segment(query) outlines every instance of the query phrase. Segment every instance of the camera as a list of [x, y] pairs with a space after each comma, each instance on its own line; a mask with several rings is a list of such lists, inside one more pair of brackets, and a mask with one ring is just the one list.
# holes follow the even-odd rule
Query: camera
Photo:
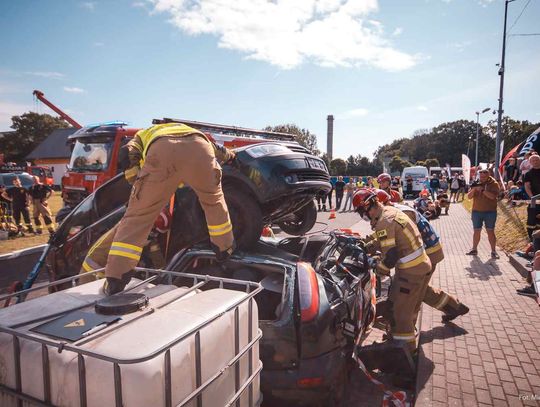
[[484, 187], [483, 186], [478, 180], [474, 180], [470, 185], [470, 188], [480, 187]]

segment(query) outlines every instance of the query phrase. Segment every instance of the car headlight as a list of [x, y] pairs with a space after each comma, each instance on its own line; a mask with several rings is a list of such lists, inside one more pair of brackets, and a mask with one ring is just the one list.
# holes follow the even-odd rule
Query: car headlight
[[279, 154], [285, 154], [290, 153], [290, 150], [286, 147], [282, 145], [278, 144], [259, 144], [261, 145], [256, 145], [249, 147], [246, 151], [250, 156], [254, 158], [258, 158], [266, 155]]

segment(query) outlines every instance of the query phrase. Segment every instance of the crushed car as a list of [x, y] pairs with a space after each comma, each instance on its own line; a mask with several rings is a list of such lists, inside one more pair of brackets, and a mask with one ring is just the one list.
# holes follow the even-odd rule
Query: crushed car
[[[260, 345], [261, 358], [264, 367], [261, 376], [261, 387], [266, 405], [317, 406], [339, 406], [343, 404], [354, 339], [358, 337], [363, 338], [369, 333], [375, 316], [374, 301], [374, 275], [359, 238], [337, 231], [327, 235], [287, 238], [280, 241], [260, 241], [247, 252], [236, 253], [225, 266], [214, 263], [215, 255], [208, 249], [195, 247], [184, 250], [175, 255], [166, 268], [178, 272], [257, 282], [261, 284], [263, 290], [254, 297], [258, 305], [259, 325], [263, 333]], [[181, 285], [188, 283], [189, 278], [179, 277], [174, 284]]]

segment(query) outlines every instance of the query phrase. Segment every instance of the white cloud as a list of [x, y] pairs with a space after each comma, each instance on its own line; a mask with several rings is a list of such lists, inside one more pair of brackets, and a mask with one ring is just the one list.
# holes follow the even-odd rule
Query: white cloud
[[69, 87], [65, 86], [64, 88], [63, 86], [63, 90], [69, 93], [75, 93], [79, 94], [81, 93], [85, 93], [85, 90], [81, 88], [75, 87]]
[[132, 2], [131, 6], [137, 8], [145, 8], [146, 4], [142, 1], [135, 1], [133, 2]]
[[392, 33], [392, 36], [398, 36], [402, 34], [403, 32], [403, 28], [401, 27], [396, 27]]
[[194, 36], [211, 35], [218, 38], [218, 47], [238, 51], [250, 59], [264, 61], [284, 69], [290, 69], [307, 62], [311, 62], [324, 67], [352, 67], [366, 65], [390, 71], [398, 71], [410, 68], [418, 62], [419, 56], [403, 52], [393, 47], [389, 40], [385, 38], [383, 24], [367, 17], [378, 10], [378, 0], [238, 0], [231, 2], [220, 0], [148, 0], [154, 5], [154, 12], [167, 13], [170, 17], [170, 22], [184, 33]]
[[61, 79], [65, 77], [65, 75], [61, 73], [57, 72], [39, 71], [29, 71], [24, 73], [27, 75], [37, 76], [40, 77], [54, 79]]
[[416, 108], [417, 110], [422, 111], [428, 111], [428, 108], [426, 106], [422, 105], [418, 105]]
[[96, 2], [86, 1], [88, 2], [83, 2], [80, 4], [82, 8], [83, 8], [90, 11], [94, 11], [95, 10]]
[[368, 109], [364, 108], [357, 108], [344, 112], [342, 115], [338, 115], [339, 118], [339, 116], [346, 117], [363, 117], [368, 115], [369, 111]]

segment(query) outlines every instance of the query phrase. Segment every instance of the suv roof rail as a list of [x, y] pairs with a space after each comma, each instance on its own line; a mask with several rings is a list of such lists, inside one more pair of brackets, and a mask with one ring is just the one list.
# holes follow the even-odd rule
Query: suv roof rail
[[295, 141], [295, 136], [291, 134], [287, 133], [268, 131], [232, 126], [210, 123], [187, 120], [167, 118], [155, 119], [151, 122], [154, 124], [175, 123], [180, 123], [188, 125], [199, 130], [211, 132], [216, 130], [222, 132], [231, 133], [235, 135], [242, 136], [259, 137], [271, 139], [275, 139], [289, 141]]

